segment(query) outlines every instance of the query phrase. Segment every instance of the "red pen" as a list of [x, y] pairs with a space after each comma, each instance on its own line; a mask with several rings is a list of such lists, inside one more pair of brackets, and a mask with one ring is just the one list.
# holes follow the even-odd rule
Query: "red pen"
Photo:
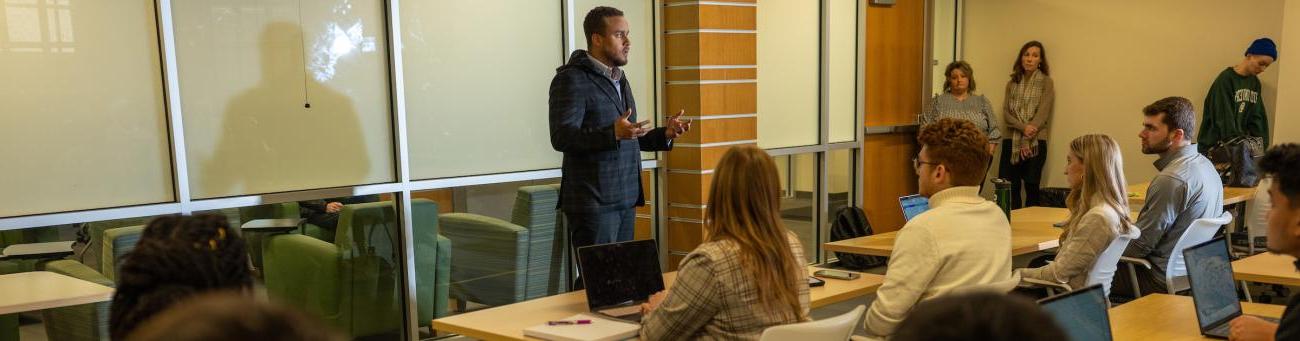
[[591, 320], [584, 319], [580, 320], [569, 321], [565, 320], [557, 321], [550, 321], [546, 323], [551, 326], [560, 325], [578, 325], [591, 324]]

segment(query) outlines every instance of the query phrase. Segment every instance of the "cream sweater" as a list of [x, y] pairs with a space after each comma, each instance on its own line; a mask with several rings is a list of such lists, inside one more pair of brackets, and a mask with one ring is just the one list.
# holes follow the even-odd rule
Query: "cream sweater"
[[898, 233], [889, 261], [884, 283], [878, 290], [876, 299], [866, 313], [864, 330], [873, 337], [889, 337], [917, 303], [958, 289], [977, 287], [1008, 291], [1016, 285], [1018, 279], [1011, 276], [1011, 230], [1009, 222], [997, 205], [978, 196], [978, 187], [953, 187], [939, 192], [930, 197], [931, 209], [909, 221]]

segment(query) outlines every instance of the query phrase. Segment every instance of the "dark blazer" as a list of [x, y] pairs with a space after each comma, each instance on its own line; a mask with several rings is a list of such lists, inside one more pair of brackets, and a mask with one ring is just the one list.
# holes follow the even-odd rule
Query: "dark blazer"
[[630, 86], [626, 78], [620, 80], [623, 101], [618, 96], [614, 86], [607, 76], [600, 74], [597, 67], [585, 50], [577, 50], [570, 57], [568, 63], [558, 68], [550, 86], [549, 99], [549, 119], [551, 143], [554, 149], [563, 153], [562, 175], [559, 205], [564, 212], [577, 213], [592, 213], [631, 208], [643, 205], [645, 200], [641, 185], [641, 151], [671, 150], [671, 142], [667, 137], [665, 128], [656, 128], [641, 138], [632, 140], [616, 140], [613, 124], [630, 107], [633, 111], [630, 122], [638, 122], [638, 115]]

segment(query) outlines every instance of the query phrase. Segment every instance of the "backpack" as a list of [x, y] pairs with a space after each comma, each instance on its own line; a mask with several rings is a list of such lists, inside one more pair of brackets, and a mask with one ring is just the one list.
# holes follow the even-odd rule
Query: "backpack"
[[[831, 228], [831, 242], [865, 236], [873, 234], [871, 227], [863, 210], [857, 207], [848, 206], [838, 210]], [[871, 256], [840, 252], [834, 252], [841, 266], [850, 269], [859, 271], [888, 264], [886, 257]]]
[[1236, 136], [1219, 142], [1203, 154], [1214, 164], [1216, 170], [1220, 175], [1223, 185], [1230, 187], [1255, 187], [1260, 179], [1255, 160], [1263, 154], [1263, 144], [1261, 138], [1252, 136]]

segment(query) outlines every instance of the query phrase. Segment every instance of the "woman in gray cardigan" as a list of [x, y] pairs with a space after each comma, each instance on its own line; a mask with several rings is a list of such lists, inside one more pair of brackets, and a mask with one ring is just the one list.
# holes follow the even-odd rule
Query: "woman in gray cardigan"
[[[1121, 253], [1130, 240], [1139, 236], [1139, 231], [1130, 220], [1126, 194], [1126, 182], [1123, 173], [1122, 156], [1118, 144], [1108, 136], [1099, 134], [1080, 136], [1071, 142], [1066, 174], [1071, 190], [1067, 198], [1070, 215], [1067, 225], [1060, 239], [1060, 247], [1053, 263], [1040, 267], [1017, 270], [1022, 278], [1065, 284], [1076, 289], [1092, 284], [1102, 284], [1108, 294], [1116, 263], [1101, 264], [1098, 260], [1109, 248], [1115, 247]], [[1100, 269], [1093, 279], [1088, 278], [1095, 268]], [[1106, 262], [1119, 262], [1116, 256]]]

